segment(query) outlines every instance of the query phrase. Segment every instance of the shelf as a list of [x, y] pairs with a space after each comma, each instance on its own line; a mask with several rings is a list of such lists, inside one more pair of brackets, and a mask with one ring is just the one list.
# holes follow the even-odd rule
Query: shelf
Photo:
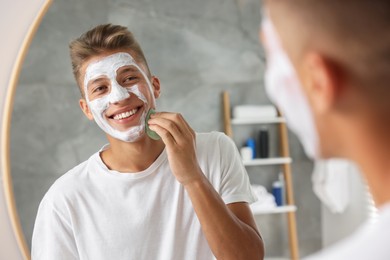
[[288, 157], [282, 157], [278, 158], [263, 158], [261, 159], [259, 158], [251, 160], [244, 160], [243, 162], [244, 166], [250, 166], [269, 165], [275, 165], [284, 164], [288, 164], [292, 162], [292, 159]]
[[232, 118], [231, 120], [231, 124], [234, 125], [241, 125], [260, 124], [265, 124], [280, 123], [284, 123], [286, 122], [285, 118], [281, 117], [271, 117], [269, 118]]
[[265, 208], [260, 206], [256, 206], [256, 204], [251, 204], [250, 207], [254, 215], [269, 214], [274, 214], [291, 212], [295, 212], [297, 209], [298, 208], [294, 205], [288, 205], [276, 207], [271, 207]]

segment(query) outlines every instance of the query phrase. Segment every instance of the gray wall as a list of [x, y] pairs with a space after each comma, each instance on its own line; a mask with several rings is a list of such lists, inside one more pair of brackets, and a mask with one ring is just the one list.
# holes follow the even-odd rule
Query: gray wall
[[[110, 22], [128, 26], [134, 33], [143, 47], [153, 74], [159, 76], [162, 83], [162, 96], [158, 101], [159, 110], [180, 111], [196, 131], [222, 130], [220, 94], [222, 90], [230, 90], [233, 105], [244, 104], [268, 104], [263, 88], [264, 57], [263, 50], [258, 42], [258, 31], [260, 20], [260, 4], [258, 0], [169, 0], [164, 1], [140, 0], [127, 1], [123, 0], [55, 0], [44, 18], [26, 58], [16, 93], [11, 132], [11, 162], [16, 201], [21, 221], [28, 243], [30, 243], [36, 212], [41, 198], [54, 181], [72, 167], [85, 160], [106, 142], [104, 135], [96, 125], [85, 118], [78, 106], [79, 92], [72, 75], [67, 46], [70, 40], [98, 24]], [[297, 215], [300, 247], [302, 256], [317, 250], [321, 247], [321, 205], [312, 192], [310, 178], [312, 165], [305, 157], [301, 147], [294, 136], [290, 135], [296, 200], [299, 209]], [[266, 241], [268, 256], [288, 255], [284, 216], [256, 216], [260, 228]], [[278, 167], [255, 167], [248, 170], [251, 181], [270, 187], [272, 181], [277, 178]], [[234, 129], [237, 143], [241, 144], [243, 138], [257, 131], [256, 127], [247, 129], [238, 127]], [[276, 147], [277, 143], [275, 128], [270, 127], [272, 147]]]

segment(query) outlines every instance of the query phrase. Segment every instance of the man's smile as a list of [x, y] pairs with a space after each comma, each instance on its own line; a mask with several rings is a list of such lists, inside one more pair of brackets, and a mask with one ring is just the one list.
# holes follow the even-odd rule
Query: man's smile
[[142, 110], [143, 105], [138, 106], [133, 108], [126, 107], [128, 108], [124, 108], [113, 113], [112, 115], [108, 116], [107, 116], [109, 121], [111, 121], [111, 120], [115, 123], [120, 124], [124, 124], [132, 122], [137, 116], [139, 114], [138, 112]]
[[115, 115], [110, 118], [112, 118], [116, 120], [120, 120], [126, 118], [127, 118], [133, 115], [137, 112], [139, 108], [135, 108], [129, 111], [123, 112]]

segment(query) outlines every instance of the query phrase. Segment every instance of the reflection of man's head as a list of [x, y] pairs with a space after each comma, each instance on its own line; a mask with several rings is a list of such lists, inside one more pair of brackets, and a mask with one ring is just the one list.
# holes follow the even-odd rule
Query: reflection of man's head
[[[298, 0], [294, 1], [282, 0], [266, 0], [266, 8], [281, 44], [293, 67], [311, 110], [320, 142], [321, 153], [322, 157], [342, 156], [346, 154], [340, 147], [346, 147], [347, 138], [352, 136], [344, 134], [354, 130], [350, 121], [359, 118], [356, 122], [363, 119], [376, 117], [389, 118], [390, 104], [388, 100], [390, 93], [388, 85], [390, 78], [390, 1], [386, 0], [371, 1], [359, 0]], [[299, 117], [297, 108], [301, 107], [285, 93], [284, 98], [292, 104], [286, 110], [293, 110]], [[281, 103], [281, 94], [275, 94], [276, 99]], [[301, 123], [299, 129], [303, 136], [306, 131], [301, 131]], [[274, 72], [281, 71], [275, 67]]]
[[[293, 63], [298, 65], [302, 62], [308, 52], [315, 51], [323, 55], [331, 62], [340, 67], [347, 80], [361, 90], [370, 88], [366, 94], [371, 95], [379, 94], [376, 98], [383, 99], [382, 95], [378, 91], [386, 86], [386, 90], [390, 79], [390, 1], [386, 0], [367, 1], [363, 0], [298, 0], [294, 1], [282, 0], [275, 1], [267, 0], [267, 7], [270, 12], [272, 20], [276, 27], [285, 48]], [[375, 91], [371, 86], [375, 85]]]

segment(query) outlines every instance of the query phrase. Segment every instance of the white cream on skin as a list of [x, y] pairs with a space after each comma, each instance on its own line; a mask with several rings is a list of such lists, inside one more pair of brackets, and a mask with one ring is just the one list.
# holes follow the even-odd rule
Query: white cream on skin
[[276, 104], [286, 118], [287, 123], [290, 128], [298, 137], [303, 145], [305, 151], [308, 156], [314, 159], [320, 157], [319, 148], [319, 139], [317, 130], [314, 122], [314, 118], [306, 96], [303, 92], [300, 81], [288, 56], [284, 51], [277, 33], [270, 19], [265, 15], [262, 24], [262, 28], [265, 38], [265, 48], [267, 52], [267, 68], [265, 74], [265, 81], [266, 91], [271, 100]]
[[[147, 113], [150, 108], [155, 108], [155, 100], [152, 87], [150, 82], [144, 71], [137, 65], [134, 59], [130, 54], [123, 52], [120, 52], [110, 55], [88, 65], [84, 79], [84, 91], [87, 103], [94, 117], [95, 121], [101, 129], [114, 138], [127, 142], [134, 142], [144, 134], [145, 130], [145, 118]], [[109, 123], [105, 115], [107, 110], [111, 104], [124, 100], [130, 97], [130, 95], [134, 95], [144, 103], [144, 109], [137, 125], [131, 127], [123, 131], [113, 128]], [[148, 86], [149, 93], [152, 98], [151, 104], [149, 104], [146, 98], [139, 88], [138, 84], [128, 87], [122, 87], [117, 81], [117, 71], [124, 66], [133, 66], [140, 71]], [[89, 99], [88, 89], [88, 85], [91, 81], [102, 77], [110, 81], [109, 89], [111, 90], [106, 95], [92, 100]], [[118, 120], [131, 115], [138, 111], [134, 108], [133, 110], [115, 116], [113, 120]]]

